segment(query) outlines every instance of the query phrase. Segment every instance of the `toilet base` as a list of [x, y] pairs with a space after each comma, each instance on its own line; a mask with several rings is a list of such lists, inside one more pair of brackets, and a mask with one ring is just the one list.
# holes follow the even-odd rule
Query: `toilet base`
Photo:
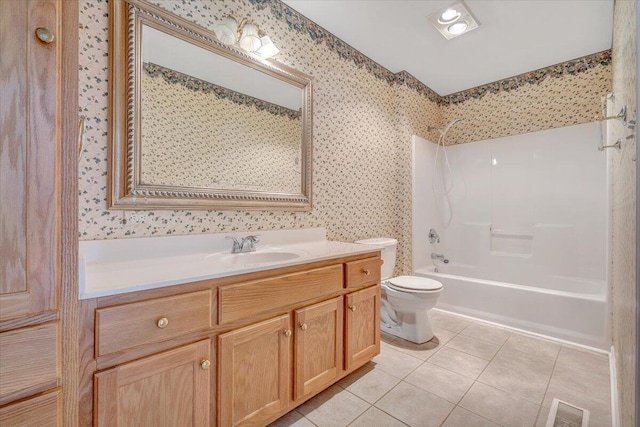
[[[400, 313], [394, 312], [392, 316], [381, 315], [382, 319], [389, 318], [397, 319], [398, 323], [388, 323], [381, 320], [381, 331], [401, 338], [417, 344], [422, 344], [431, 340], [434, 336], [427, 313], [421, 313], [417, 315], [414, 313]], [[381, 308], [383, 311], [387, 310], [387, 304], [383, 304]]]

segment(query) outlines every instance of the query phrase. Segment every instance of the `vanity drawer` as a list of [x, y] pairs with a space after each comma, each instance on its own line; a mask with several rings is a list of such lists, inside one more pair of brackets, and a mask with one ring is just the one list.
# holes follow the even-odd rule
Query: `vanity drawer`
[[238, 320], [267, 311], [297, 304], [304, 301], [338, 292], [343, 288], [343, 268], [341, 264], [314, 269], [304, 272], [281, 276], [270, 279], [252, 281], [219, 287], [219, 323], [222, 324]]
[[361, 260], [349, 262], [345, 263], [345, 285], [347, 288], [362, 287], [376, 284], [380, 282], [382, 260], [379, 258], [370, 258]]
[[211, 327], [212, 311], [212, 290], [207, 290], [201, 291], [112, 307], [97, 309], [95, 325], [96, 355], [101, 356], [138, 346], [170, 339], [184, 334]]

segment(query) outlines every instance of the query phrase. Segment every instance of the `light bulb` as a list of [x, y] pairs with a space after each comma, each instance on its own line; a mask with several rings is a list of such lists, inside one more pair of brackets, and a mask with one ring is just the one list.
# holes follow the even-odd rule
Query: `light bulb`
[[450, 23], [454, 21], [460, 17], [462, 15], [457, 10], [453, 9], [448, 9], [442, 13], [438, 19], [439, 22], [443, 24]]
[[224, 19], [221, 24], [214, 26], [214, 32], [216, 36], [223, 44], [227, 45], [231, 45], [236, 42], [237, 34], [237, 21], [233, 17], [229, 16]]
[[467, 30], [468, 26], [467, 22], [463, 21], [461, 21], [453, 24], [448, 27], [447, 30], [450, 33], [454, 35], [459, 35], [463, 33]]

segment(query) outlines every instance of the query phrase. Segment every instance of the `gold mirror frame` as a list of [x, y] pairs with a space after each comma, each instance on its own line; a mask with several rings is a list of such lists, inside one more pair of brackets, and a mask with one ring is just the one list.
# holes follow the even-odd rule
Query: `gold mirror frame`
[[[214, 33], [158, 7], [139, 0], [111, 0], [110, 4], [109, 49], [109, 142], [108, 197], [107, 203], [109, 208], [133, 210], [166, 209], [187, 209], [232, 210], [237, 209], [311, 211], [312, 155], [312, 80], [310, 76], [271, 60], [261, 60], [238, 49], [224, 45], [218, 41]], [[142, 39], [141, 34], [143, 24], [154, 28], [296, 86], [302, 90], [302, 110], [301, 193], [286, 193], [144, 184], [141, 180], [141, 105]]]

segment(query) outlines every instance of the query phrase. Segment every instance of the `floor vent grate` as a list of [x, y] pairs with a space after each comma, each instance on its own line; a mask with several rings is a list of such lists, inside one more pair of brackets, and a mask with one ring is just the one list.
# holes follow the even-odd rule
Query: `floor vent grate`
[[547, 422], [545, 427], [589, 427], [589, 416], [590, 412], [587, 410], [568, 403], [555, 398], [554, 397]]

